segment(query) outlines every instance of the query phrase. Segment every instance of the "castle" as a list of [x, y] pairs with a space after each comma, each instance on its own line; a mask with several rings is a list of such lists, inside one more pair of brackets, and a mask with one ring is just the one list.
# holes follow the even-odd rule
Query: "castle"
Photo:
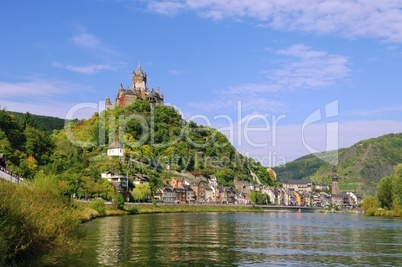
[[163, 95], [160, 91], [159, 86], [156, 92], [152, 87], [151, 91], [146, 85], [147, 79], [147, 75], [142, 69], [140, 65], [136, 69], [132, 74], [132, 86], [126, 89], [121, 84], [118, 90], [114, 105], [112, 104], [109, 97], [106, 98], [106, 104], [105, 102], [106, 109], [112, 109], [116, 106], [124, 107], [133, 103], [136, 99], [140, 99], [145, 100], [152, 104], [163, 104], [164, 99]]

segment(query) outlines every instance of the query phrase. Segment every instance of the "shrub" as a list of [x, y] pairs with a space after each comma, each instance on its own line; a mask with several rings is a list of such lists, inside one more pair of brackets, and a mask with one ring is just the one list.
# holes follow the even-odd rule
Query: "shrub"
[[365, 215], [370, 216], [374, 216], [380, 204], [378, 198], [373, 196], [366, 196], [368, 197], [364, 198], [362, 206], [363, 206], [363, 210]]
[[134, 206], [136, 205], [131, 205], [128, 210], [129, 214], [134, 215], [134, 214], [138, 214], [139, 210], [138, 212], [138, 207]]
[[[68, 197], [63, 197], [61, 193], [56, 190], [55, 183], [55, 178], [49, 177], [48, 178], [42, 177], [42, 181], [38, 182], [34, 181], [23, 186], [0, 181], [0, 265], [11, 262], [21, 261], [29, 257], [38, 256], [50, 250], [60, 250], [62, 254], [67, 250], [72, 250], [74, 246], [73, 238], [78, 232], [79, 220], [77, 214]], [[43, 182], [47, 179], [47, 183]]]
[[94, 200], [93, 200], [87, 205], [91, 208], [97, 211], [100, 216], [102, 216], [106, 215], [106, 207], [105, 202], [101, 199], [96, 199]]
[[124, 208], [124, 199], [122, 195], [118, 193], [114, 196], [113, 201], [113, 203], [114, 207], [120, 210], [123, 210]]

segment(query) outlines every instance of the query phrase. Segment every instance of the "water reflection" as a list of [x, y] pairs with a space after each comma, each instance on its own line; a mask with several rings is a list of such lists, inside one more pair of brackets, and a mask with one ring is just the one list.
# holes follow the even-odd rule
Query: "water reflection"
[[83, 242], [83, 252], [78, 255], [67, 255], [52, 261], [40, 261], [37, 266], [51, 265], [66, 266], [185, 266], [293, 266], [343, 266], [398, 266], [402, 260], [402, 219], [369, 218], [358, 215], [336, 214], [256, 213], [183, 213], [179, 214], [159, 214], [113, 217], [109, 217], [95, 220], [85, 225], [89, 235]]

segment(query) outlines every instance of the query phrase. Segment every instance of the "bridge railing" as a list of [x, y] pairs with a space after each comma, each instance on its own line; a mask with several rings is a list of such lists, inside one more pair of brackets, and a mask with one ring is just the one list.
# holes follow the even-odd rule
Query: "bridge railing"
[[23, 179], [17, 175], [3, 168], [0, 168], [0, 178], [8, 181], [14, 183], [18, 184], [22, 184], [23, 183]]

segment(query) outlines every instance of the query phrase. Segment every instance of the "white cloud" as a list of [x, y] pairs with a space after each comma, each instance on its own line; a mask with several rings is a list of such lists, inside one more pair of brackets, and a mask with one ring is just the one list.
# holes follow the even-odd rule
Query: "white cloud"
[[176, 1], [165, 1], [161, 2], [151, 1], [148, 4], [148, 9], [153, 12], [165, 15], [172, 16], [177, 14], [177, 12], [178, 12], [186, 7], [186, 5]]
[[279, 68], [275, 70], [266, 72], [273, 83], [287, 90], [293, 90], [303, 88], [319, 88], [329, 86], [333, 84], [337, 81], [341, 80], [347, 77], [350, 71], [347, 65], [348, 63], [348, 58], [340, 55], [332, 54], [322, 51], [315, 50], [302, 44], [297, 44], [285, 49], [277, 51], [278, 55], [286, 56], [290, 58]]
[[[39, 101], [31, 102], [23, 102], [19, 101], [5, 100], [0, 98], [0, 108], [3, 109], [3, 108], [9, 111], [19, 112], [24, 113], [28, 112], [32, 114], [56, 117], [64, 119], [68, 113], [77, 103], [72, 102], [64, 100], [62, 101], [58, 100], [48, 101], [43, 100]], [[76, 119], [74, 118], [83, 119], [88, 118], [92, 116], [94, 112], [99, 112], [99, 110], [91, 107], [83, 108], [74, 113], [70, 119]]]
[[192, 10], [196, 12], [201, 16], [215, 20], [219, 20], [227, 18], [250, 18], [258, 20], [260, 25], [271, 28], [283, 31], [298, 31], [311, 32], [321, 34], [334, 34], [349, 38], [361, 37], [376, 38], [387, 41], [402, 43], [402, 2], [398, 0], [383, 0], [379, 1], [357, 0], [353, 1], [347, 0], [312, 0], [308, 1], [292, 0], [250, 0], [246, 1], [242, 0], [179, 0], [175, 1], [169, 0], [161, 0], [159, 1], [149, 1], [147, 6], [150, 11], [166, 15], [174, 15], [180, 11], [187, 10]]
[[384, 114], [385, 113], [393, 113], [397, 112], [398, 113], [402, 112], [402, 106], [400, 105], [398, 106], [392, 106], [382, 107], [374, 109], [366, 110], [359, 110], [348, 112], [347, 114], [351, 115], [366, 116], [379, 116]]
[[[2, 97], [19, 97], [23, 98], [35, 96], [33, 97], [48, 97], [54, 95], [60, 95], [65, 94], [75, 87], [64, 82], [60, 81], [51, 81], [40, 79], [32, 79], [28, 81], [18, 82], [13, 83], [11, 82], [0, 82], [0, 92]], [[68, 86], [69, 90], [65, 91]]]
[[65, 65], [61, 63], [55, 62], [53, 62], [52, 65], [54, 67], [62, 68], [75, 72], [83, 74], [93, 74], [97, 73], [101, 71], [108, 70], [114, 71], [118, 69], [118, 67], [116, 66], [105, 64], [90, 64], [85, 66]]
[[105, 43], [96, 36], [92, 34], [88, 33], [86, 29], [80, 26], [77, 26], [77, 33], [71, 37], [71, 41], [73, 45], [80, 47], [85, 49], [96, 56], [98, 58], [109, 59], [109, 57], [113, 56], [113, 57], [117, 55], [118, 53], [107, 44]]
[[302, 44], [298, 44], [275, 52], [281, 59], [278, 69], [263, 71], [267, 78], [266, 83], [248, 83], [236, 85], [221, 90], [216, 94], [215, 101], [211, 101], [207, 103], [189, 103], [190, 107], [199, 109], [206, 112], [217, 111], [222, 111], [226, 109], [238, 109], [238, 104], [240, 100], [243, 109], [252, 112], [260, 112], [264, 113], [283, 112], [287, 109], [288, 104], [278, 98], [281, 93], [299, 90], [321, 89], [332, 85], [343, 80], [349, 76], [350, 70], [347, 65], [349, 61], [347, 57], [313, 49]]
[[179, 70], [175, 70], [174, 69], [167, 71], [172, 75], [176, 75], [174, 76], [180, 75], [184, 75], [190, 73], [187, 71]]
[[95, 36], [91, 34], [85, 33], [80, 33], [72, 37], [72, 41], [75, 45], [87, 48], [93, 49], [97, 49], [102, 46], [102, 45], [99, 39]]
[[[31, 80], [19, 82], [0, 82], [0, 107], [11, 111], [26, 112], [43, 115], [63, 117], [67, 114], [68, 110], [80, 101], [79, 99], [86, 99], [86, 95], [91, 89], [83, 85], [70, 83], [56, 80], [32, 79]], [[76, 116], [80, 118], [89, 117], [94, 111], [90, 111], [82, 109]], [[73, 95], [77, 102], [72, 102], [70, 99]]]

